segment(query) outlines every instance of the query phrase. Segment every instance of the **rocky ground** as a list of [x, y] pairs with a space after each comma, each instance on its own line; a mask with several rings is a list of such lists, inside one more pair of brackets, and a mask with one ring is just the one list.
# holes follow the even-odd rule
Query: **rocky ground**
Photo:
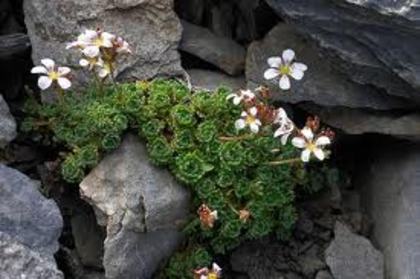
[[[314, 113], [339, 132], [331, 164], [347, 174], [346, 179], [327, 183], [322, 189], [311, 195], [302, 189], [298, 190], [299, 218], [290, 241], [281, 242], [271, 237], [246, 243], [219, 260], [225, 270], [225, 278], [258, 279], [290, 278], [341, 279], [366, 278], [415, 279], [420, 277], [420, 238], [419, 233], [420, 195], [418, 178], [420, 125], [420, 68], [418, 6], [407, 1], [243, 0], [187, 0], [113, 1], [112, 5], [104, 2], [72, 0], [54, 1], [33, 0], [19, 1], [5, 0], [0, 3], [0, 278], [72, 278], [151, 278], [181, 241], [179, 231], [188, 210], [189, 194], [166, 172], [152, 166], [147, 162], [144, 145], [128, 134], [119, 149], [107, 156], [78, 186], [65, 184], [59, 177], [56, 151], [17, 131], [23, 116], [22, 104], [27, 94], [33, 94], [34, 80], [29, 74], [30, 66], [46, 55], [64, 64], [73, 64], [76, 58], [64, 52], [63, 44], [71, 40], [84, 27], [104, 26], [124, 36], [135, 48], [135, 58], [125, 61], [117, 79], [147, 79], [160, 76], [176, 76], [190, 81], [194, 87], [212, 89], [221, 84], [237, 89], [265, 84], [274, 91], [277, 100], [290, 108], [297, 116]], [[280, 54], [284, 48], [294, 48], [299, 58], [309, 66], [304, 81], [294, 84], [294, 93], [280, 94], [278, 86], [262, 79], [267, 57]]]

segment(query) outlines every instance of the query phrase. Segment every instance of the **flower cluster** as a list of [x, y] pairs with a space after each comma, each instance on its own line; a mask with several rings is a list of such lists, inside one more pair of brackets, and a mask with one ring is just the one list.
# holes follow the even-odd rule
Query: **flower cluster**
[[110, 75], [112, 75], [115, 68], [115, 64], [119, 55], [126, 54], [131, 54], [132, 52], [128, 43], [122, 38], [101, 30], [100, 29], [94, 30], [90, 30], [88, 29], [78, 36], [77, 40], [68, 44], [67, 49], [75, 48], [80, 49], [83, 56], [79, 63], [81, 66], [86, 68], [91, 71], [98, 69], [97, 73], [100, 78], [105, 78]]
[[[116, 64], [118, 57], [124, 54], [131, 54], [132, 52], [129, 45], [125, 40], [110, 33], [99, 30], [90, 30], [88, 29], [78, 36], [77, 40], [68, 44], [67, 49], [75, 48], [80, 49], [83, 57], [79, 62], [81, 66], [86, 68], [90, 71], [94, 71], [102, 80], [109, 76], [113, 77], [113, 73], [116, 67]], [[32, 74], [39, 74], [38, 85], [41, 90], [46, 90], [55, 82], [59, 90], [66, 90], [70, 88], [72, 83], [68, 77], [71, 71], [70, 67], [64, 67], [56, 66], [55, 62], [49, 58], [41, 59], [42, 66], [35, 66], [31, 71]]]

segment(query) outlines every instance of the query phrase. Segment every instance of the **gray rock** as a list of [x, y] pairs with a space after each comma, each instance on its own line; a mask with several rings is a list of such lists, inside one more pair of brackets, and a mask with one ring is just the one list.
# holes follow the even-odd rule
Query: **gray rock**
[[353, 233], [343, 224], [337, 221], [335, 227], [335, 237], [325, 252], [326, 261], [335, 279], [350, 279], [359, 278], [380, 279], [384, 279], [384, 270], [383, 255], [373, 247], [369, 240]]
[[40, 0], [24, 0], [24, 6], [25, 20], [33, 50], [32, 55], [35, 64], [39, 64], [40, 58], [49, 57], [61, 64], [78, 65], [79, 55], [77, 51], [70, 51], [65, 49], [66, 43], [75, 40], [78, 34], [86, 28], [95, 29], [99, 27], [125, 38], [132, 46], [134, 54], [122, 62], [117, 69], [119, 78], [147, 79], [162, 75], [177, 75], [182, 73], [177, 47], [181, 37], [182, 29], [178, 18], [173, 10], [173, 0], [117, 0], [113, 1], [87, 0], [66, 0], [53, 2]]
[[159, 264], [173, 252], [181, 239], [180, 227], [185, 221], [188, 215], [189, 203], [189, 194], [184, 188], [177, 184], [172, 175], [166, 170], [155, 167], [148, 160], [144, 145], [133, 135], [127, 135], [120, 148], [104, 158], [101, 162], [80, 184], [80, 190], [83, 198], [94, 207], [98, 223], [107, 228], [107, 235], [104, 245], [104, 259], [103, 263], [107, 278], [132, 278], [135, 273], [137, 278], [150, 278]]
[[419, 231], [420, 209], [420, 175], [419, 171], [420, 159], [420, 145], [402, 144], [389, 144], [379, 146], [375, 143], [375, 148], [370, 148], [372, 154], [364, 154], [365, 164], [360, 165], [353, 183], [362, 189], [362, 202], [373, 223], [373, 238], [384, 253], [386, 277], [390, 279], [411, 278], [420, 278], [420, 235]]
[[183, 31], [182, 39], [180, 44], [179, 49], [198, 57], [212, 64], [231, 75], [238, 75], [244, 72], [246, 52], [242, 46], [233, 41], [233, 40], [217, 36], [207, 29], [184, 21], [182, 21]]
[[213, 71], [197, 69], [192, 69], [187, 71], [191, 79], [191, 83], [193, 87], [199, 89], [214, 90], [221, 86], [225, 86], [230, 88], [234, 91], [246, 88], [246, 82], [244, 77], [231, 77], [225, 74]]
[[100, 227], [96, 224], [96, 220], [94, 214], [83, 210], [79, 210], [73, 214], [71, 218], [72, 235], [73, 235], [77, 252], [83, 265], [90, 267], [103, 268], [102, 262], [103, 254], [103, 243], [105, 236], [103, 232]]
[[330, 273], [328, 271], [324, 270], [320, 270], [316, 275], [315, 279], [334, 279]]
[[16, 129], [16, 123], [13, 117], [10, 113], [9, 108], [7, 104], [3, 98], [1, 94], [0, 95], [0, 148], [4, 148], [7, 144], [15, 138], [17, 134]]
[[299, 28], [302, 33], [315, 40], [319, 46], [323, 49], [329, 60], [333, 61], [336, 69], [346, 74], [348, 78], [361, 84], [373, 85], [392, 95], [404, 97], [420, 104], [420, 95], [418, 91], [420, 87], [420, 70], [418, 46], [420, 42], [419, 29], [420, 23], [419, 19], [420, 11], [417, 1], [381, 1], [377, 0], [361, 1], [352, 0], [338, 1], [332, 1], [318, 0], [309, 2], [304, 0], [267, 0], [268, 4], [280, 15]]
[[180, 16], [183, 19], [194, 24], [201, 25], [203, 20], [204, 14], [205, 9], [207, 4], [205, 0], [180, 0], [175, 2], [177, 10], [177, 12]]
[[[341, 106], [353, 108], [369, 108], [377, 110], [386, 110], [400, 108], [407, 108], [413, 106], [406, 100], [390, 96], [382, 93], [371, 87], [363, 86], [350, 81], [335, 71], [330, 64], [325, 58], [321, 57], [317, 48], [298, 33], [291, 25], [280, 23], [270, 31], [262, 41], [252, 43], [248, 49], [246, 65], [246, 76], [251, 88], [264, 84], [268, 85], [273, 92], [274, 98], [285, 102], [296, 103], [310, 101], [318, 105], [325, 106]], [[288, 91], [281, 91], [278, 85], [278, 81], [266, 81], [263, 76], [265, 70], [268, 69], [267, 59], [272, 56], [280, 56], [282, 51], [288, 48], [296, 49], [297, 61], [302, 62], [308, 65], [308, 69], [305, 73], [303, 80], [297, 82], [292, 80], [292, 89]]]
[[290, 268], [288, 261], [283, 255], [284, 247], [277, 243], [274, 243], [268, 240], [264, 240], [260, 241], [253, 241], [243, 244], [233, 252], [230, 258], [230, 261], [233, 271], [247, 274], [250, 279], [258, 279], [262, 278], [267, 279], [274, 279], [285, 278], [284, 276]]
[[33, 250], [51, 257], [58, 249], [58, 241], [63, 225], [63, 221], [59, 209], [53, 200], [46, 199], [37, 189], [37, 184], [28, 177], [18, 171], [0, 164], [0, 231], [8, 234], [14, 237], [19, 242]]
[[233, 28], [235, 19], [236, 18], [232, 16], [234, 12], [233, 2], [224, 1], [217, 5], [213, 6], [211, 10], [211, 31], [217, 36], [229, 38], [233, 38]]
[[301, 105], [301, 107], [306, 109], [315, 114], [319, 115], [322, 121], [335, 128], [342, 129], [345, 133], [353, 135], [360, 135], [368, 133], [384, 134], [415, 141], [420, 141], [420, 128], [418, 124], [420, 120], [420, 113], [403, 113], [379, 112], [346, 108], [345, 107], [327, 108], [323, 108], [307, 105]]
[[7, 234], [0, 232], [0, 278], [5, 279], [29, 278], [32, 279], [63, 279], [64, 277], [62, 273], [57, 269], [56, 264], [52, 257], [46, 257], [37, 251], [31, 249], [27, 246], [17, 241]]

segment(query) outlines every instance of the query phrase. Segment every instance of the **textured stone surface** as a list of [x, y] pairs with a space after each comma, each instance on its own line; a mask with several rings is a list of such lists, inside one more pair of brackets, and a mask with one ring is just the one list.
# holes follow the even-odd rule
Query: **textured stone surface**
[[10, 113], [9, 108], [7, 104], [3, 98], [1, 94], [0, 97], [0, 148], [4, 148], [6, 144], [13, 140], [16, 136], [16, 123], [13, 117]]
[[0, 278], [5, 279], [21, 279], [25, 278], [36, 279], [63, 279], [64, 277], [62, 273], [57, 269], [56, 264], [51, 256], [46, 257], [38, 252], [31, 249], [29, 247], [18, 242], [10, 236], [0, 231]]
[[183, 31], [182, 40], [180, 46], [179, 45], [180, 50], [184, 51], [200, 58], [216, 66], [230, 75], [238, 75], [244, 72], [246, 52], [244, 48], [233, 40], [217, 36], [207, 29], [184, 21], [182, 21]]
[[59, 209], [53, 200], [47, 199], [38, 192], [36, 183], [23, 174], [15, 170], [0, 164], [0, 231], [8, 234], [31, 249], [40, 253], [45, 254], [50, 256], [58, 250], [58, 237], [60, 236], [63, 224], [62, 218]]
[[181, 26], [173, 8], [173, 0], [117, 0], [113, 1], [91, 0], [66, 0], [60, 1], [24, 0], [25, 21], [32, 44], [33, 50], [32, 56], [34, 63], [38, 64], [40, 59], [47, 57], [54, 59], [61, 64], [78, 65], [79, 54], [75, 51], [69, 51], [65, 49], [66, 43], [75, 39], [78, 34], [86, 28], [95, 28], [100, 27], [112, 33], [118, 34], [130, 42], [134, 51], [134, 55], [124, 61], [119, 68], [119, 77], [141, 79], [150, 78], [160, 75], [176, 75], [182, 72], [177, 46], [181, 37]]
[[158, 265], [172, 253], [181, 239], [181, 233], [177, 230], [184, 222], [188, 214], [189, 202], [189, 193], [175, 181], [171, 174], [166, 170], [153, 166], [148, 160], [145, 148], [135, 135], [128, 135], [118, 149], [103, 159], [99, 165], [80, 183], [81, 196], [94, 207], [98, 223], [107, 228], [107, 235], [104, 245], [104, 259], [103, 263], [107, 278], [132, 278], [134, 273], [138, 278], [150, 278]]
[[[350, 81], [335, 71], [331, 64], [323, 57], [321, 57], [318, 49], [298, 33], [291, 25], [280, 23], [270, 31], [262, 41], [252, 43], [248, 49], [246, 67], [246, 76], [250, 87], [255, 87], [264, 84], [268, 85], [274, 93], [274, 98], [287, 102], [294, 103], [306, 101], [310, 101], [323, 106], [341, 106], [355, 108], [367, 108], [379, 110], [383, 110], [412, 107], [412, 104], [403, 99], [390, 96], [382, 93], [370, 87], [360, 85]], [[290, 47], [296, 51], [297, 61], [302, 62], [309, 66], [302, 81], [292, 81], [292, 89], [288, 91], [281, 91], [278, 85], [278, 81], [266, 81], [263, 76], [265, 70], [268, 69], [267, 59], [272, 56], [280, 56], [282, 51]]]
[[214, 90], [221, 86], [226, 86], [230, 88], [234, 91], [246, 88], [246, 82], [244, 77], [231, 77], [225, 74], [213, 71], [197, 69], [186, 70], [190, 77], [192, 86], [196, 88], [203, 88], [209, 90]]
[[384, 279], [384, 270], [383, 255], [373, 247], [369, 240], [361, 236], [352, 233], [349, 228], [345, 225], [337, 221], [334, 229], [335, 237], [325, 252], [326, 261], [335, 279], [350, 279], [359, 278], [380, 279]]
[[375, 241], [384, 253], [385, 266], [387, 278], [391, 279], [412, 278], [420, 278], [420, 232], [419, 228], [420, 212], [420, 146], [416, 145], [399, 143], [382, 146], [375, 145], [374, 151], [365, 155], [369, 160], [360, 166], [354, 183], [363, 189], [362, 201], [374, 224], [373, 229], [373, 236]]
[[404, 97], [420, 103], [420, 62], [420, 54], [417, 47], [420, 43], [419, 28], [420, 24], [419, 19], [420, 12], [418, 1], [380, 1], [376, 0], [362, 1], [351, 0], [341, 1], [335, 1], [317, 0], [313, 1], [297, 0], [267, 0], [268, 4], [280, 15], [299, 28], [300, 31], [316, 41], [334, 63], [337, 69], [346, 74], [348, 78], [361, 84], [372, 85], [382, 89], [384, 93]]
[[382, 112], [377, 112], [373, 111], [352, 109], [343, 107], [327, 108], [323, 108], [307, 105], [301, 105], [301, 107], [315, 114], [319, 115], [324, 122], [333, 127], [341, 130], [348, 134], [355, 135], [370, 133], [384, 134], [415, 141], [420, 141], [420, 126], [417, 124], [420, 123], [420, 113]]

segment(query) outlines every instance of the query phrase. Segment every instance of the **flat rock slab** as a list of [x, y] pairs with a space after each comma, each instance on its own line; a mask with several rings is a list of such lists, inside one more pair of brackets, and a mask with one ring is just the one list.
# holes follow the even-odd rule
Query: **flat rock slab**
[[[252, 43], [248, 49], [246, 65], [246, 77], [250, 87], [256, 87], [262, 84], [269, 86], [273, 93], [273, 98], [284, 102], [295, 103], [309, 101], [322, 106], [340, 106], [354, 108], [368, 108], [378, 110], [384, 110], [413, 107], [408, 101], [401, 98], [398, 98], [379, 92], [373, 88], [361, 85], [350, 81], [345, 77], [339, 74], [325, 58], [321, 56], [317, 47], [302, 36], [297, 31], [293, 26], [283, 23], [278, 23], [266, 36], [262, 41]], [[309, 67], [301, 81], [292, 80], [291, 90], [285, 91], [280, 90], [278, 83], [278, 79], [268, 81], [263, 78], [265, 70], [269, 68], [267, 61], [268, 58], [274, 56], [281, 56], [282, 51], [289, 48], [294, 49], [296, 53], [296, 61], [304, 63]]]
[[52, 257], [47, 257], [29, 248], [28, 246], [18, 242], [7, 234], [0, 232], [0, 278], [5, 279], [25, 279], [23, 278], [32, 279], [63, 279], [64, 277], [61, 271], [58, 270], [55, 262]]
[[384, 279], [384, 270], [383, 255], [376, 249], [373, 246], [368, 239], [353, 233], [350, 230], [347, 226], [337, 221], [334, 229], [335, 237], [325, 252], [326, 261], [335, 279], [354, 279], [359, 278], [380, 279]]
[[231, 75], [239, 75], [244, 72], [246, 52], [245, 48], [234, 41], [227, 38], [217, 36], [207, 29], [184, 21], [182, 21], [183, 31], [182, 40], [180, 44], [179, 49], [198, 57], [214, 65], [220, 69]]
[[0, 232], [8, 234], [21, 243], [33, 250], [51, 257], [58, 249], [58, 241], [63, 225], [63, 221], [59, 209], [53, 200], [50, 200], [41, 195], [37, 188], [37, 184], [27, 176], [16, 170], [0, 164]]
[[361, 165], [353, 182], [363, 190], [362, 201], [373, 223], [373, 238], [384, 253], [386, 275], [388, 279], [414, 278], [420, 278], [420, 177], [420, 144], [399, 143], [397, 144], [389, 144], [385, 146], [376, 144], [375, 148], [371, 148], [371, 154], [366, 154], [369, 163]]
[[211, 91], [213, 91], [220, 87], [224, 86], [229, 88], [235, 91], [242, 89], [246, 89], [246, 82], [244, 77], [232, 77], [222, 73], [208, 70], [196, 69], [187, 70], [187, 72], [190, 76], [192, 86], [197, 89], [205, 89]]
[[15, 138], [17, 134], [16, 129], [16, 124], [15, 120], [11, 114], [8, 106], [0, 93], [0, 148], [4, 148], [7, 144]]
[[267, 0], [268, 4], [284, 19], [299, 29], [302, 33], [316, 41], [319, 46], [323, 49], [327, 59], [333, 62], [336, 69], [345, 74], [348, 78], [361, 84], [378, 87], [385, 93], [410, 99], [420, 105], [420, 53], [417, 48], [420, 43], [419, 19], [420, 13], [418, 1], [389, 1], [373, 0], [361, 1], [355, 0], [335, 1], [315, 0], [311, 1], [301, 0]]
[[80, 184], [80, 190], [83, 198], [94, 208], [98, 223], [107, 228], [107, 234], [104, 244], [104, 258], [103, 263], [107, 278], [124, 279], [134, 278], [132, 274], [136, 274], [136, 278], [150, 278], [162, 261], [170, 256], [177, 246], [182, 238], [179, 229], [185, 222], [189, 212], [189, 192], [177, 183], [172, 175], [167, 170], [153, 166], [149, 161], [145, 147], [135, 135], [127, 135], [120, 147], [102, 160]]
[[50, 57], [60, 64], [78, 65], [80, 54], [74, 50], [65, 50], [66, 43], [74, 41], [85, 28], [95, 29], [99, 27], [111, 33], [121, 36], [129, 42], [133, 49], [133, 54], [118, 65], [119, 78], [126, 79], [130, 78], [141, 79], [147, 79], [162, 75], [178, 75], [183, 72], [177, 47], [181, 37], [181, 25], [178, 18], [173, 10], [173, 0], [117, 0], [113, 1], [87, 0], [63, 0], [59, 1], [25, 0], [24, 4], [25, 22], [32, 45], [32, 58], [37, 65], [41, 58]]

